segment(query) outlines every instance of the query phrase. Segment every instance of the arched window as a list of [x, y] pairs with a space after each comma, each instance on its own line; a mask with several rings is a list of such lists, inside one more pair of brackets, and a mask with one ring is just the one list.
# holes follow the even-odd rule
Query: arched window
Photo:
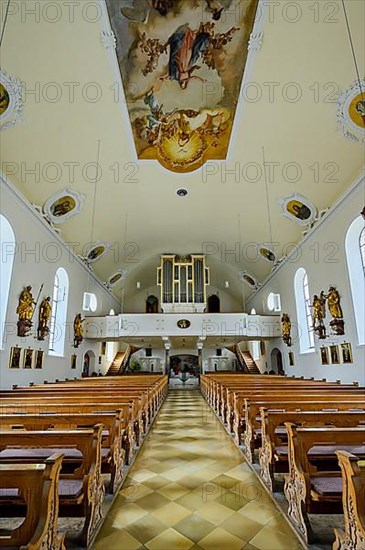
[[269, 311], [280, 312], [281, 310], [281, 301], [280, 294], [271, 292], [268, 296], [267, 301], [267, 306], [269, 310]]
[[84, 292], [83, 299], [83, 311], [88, 311], [95, 312], [98, 304], [96, 295], [93, 293], [88, 292]]
[[365, 227], [364, 227], [360, 235], [360, 241], [359, 239], [361, 257], [364, 273], [365, 275]]
[[297, 313], [298, 329], [299, 334], [300, 352], [303, 353], [314, 351], [314, 338], [313, 323], [310, 306], [311, 305], [307, 271], [301, 267], [296, 272], [294, 280], [294, 287]]
[[350, 225], [347, 232], [345, 240], [345, 246], [350, 283], [358, 340], [359, 345], [365, 344], [365, 310], [364, 306], [365, 298], [365, 234], [364, 219], [359, 215]]
[[3, 349], [4, 337], [4, 332], [6, 320], [6, 316], [9, 293], [15, 252], [15, 237], [14, 232], [8, 220], [2, 215], [0, 215], [0, 283], [1, 290], [0, 311], [0, 349]]
[[[260, 341], [251, 341], [252, 348], [251, 346], [252, 353], [252, 357], [255, 361], [256, 360], [260, 359]], [[256, 310], [253, 308], [252, 307], [251, 314], [252, 315], [256, 315]]]
[[59, 356], [63, 356], [66, 331], [67, 307], [68, 303], [69, 279], [66, 270], [61, 267], [57, 269], [55, 276], [52, 304], [52, 310], [50, 326], [49, 351], [49, 355]]

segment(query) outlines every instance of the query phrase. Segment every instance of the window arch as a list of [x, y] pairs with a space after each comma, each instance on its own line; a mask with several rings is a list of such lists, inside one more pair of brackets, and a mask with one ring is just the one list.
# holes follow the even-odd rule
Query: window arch
[[300, 352], [303, 353], [314, 351], [314, 338], [313, 321], [311, 313], [310, 304], [311, 304], [307, 271], [301, 267], [296, 272], [294, 280], [294, 288], [296, 304], [298, 326], [299, 330], [299, 336]]
[[364, 227], [360, 235], [359, 243], [360, 247], [361, 258], [364, 272], [365, 275], [365, 227]]
[[362, 216], [357, 216], [350, 225], [346, 234], [345, 242], [345, 246], [348, 270], [355, 318], [355, 321], [359, 344], [365, 344], [365, 312], [364, 308], [365, 296], [365, 233], [364, 221]]
[[84, 292], [83, 299], [83, 311], [88, 311], [95, 312], [97, 308], [98, 304], [97, 298], [95, 294], [90, 292]]
[[267, 299], [267, 306], [269, 310], [269, 311], [280, 312], [281, 310], [281, 298], [279, 293], [276, 293], [270, 292]]
[[[256, 360], [260, 359], [261, 354], [260, 353], [260, 341], [251, 341], [252, 358], [256, 361]], [[256, 315], [256, 311], [255, 308], [252, 308], [250, 314], [252, 315]]]
[[66, 327], [67, 311], [69, 287], [69, 279], [66, 270], [62, 267], [57, 269], [55, 276], [52, 303], [52, 310], [50, 326], [49, 353], [50, 355], [59, 356], [64, 356], [64, 347], [66, 332]]
[[7, 219], [2, 215], [0, 213], [0, 285], [1, 289], [0, 312], [0, 349], [3, 349], [7, 307], [11, 281], [15, 252], [15, 235], [11, 225]]

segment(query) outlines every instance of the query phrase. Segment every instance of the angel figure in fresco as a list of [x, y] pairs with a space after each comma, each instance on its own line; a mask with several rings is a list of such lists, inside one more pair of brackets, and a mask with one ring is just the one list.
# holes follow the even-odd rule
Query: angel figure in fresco
[[145, 95], [143, 99], [145, 104], [149, 107], [150, 113], [142, 117], [137, 118], [135, 121], [135, 128], [139, 137], [147, 141], [150, 145], [154, 145], [160, 141], [162, 133], [166, 131], [171, 122], [171, 119], [177, 111], [177, 108], [168, 113], [164, 112], [162, 103], [160, 106], [152, 87]]
[[133, 0], [133, 5], [130, 7], [122, 7], [121, 10], [122, 15], [131, 21], [142, 23], [146, 23], [151, 10], [156, 10], [161, 16], [166, 16], [168, 12], [173, 5], [175, 0]]
[[197, 64], [199, 60], [211, 69], [215, 68], [213, 52], [222, 48], [232, 40], [234, 33], [239, 29], [234, 27], [225, 33], [215, 34], [214, 30], [215, 26], [214, 22], [207, 23], [201, 23], [197, 30], [192, 30], [187, 23], [179, 27], [169, 38], [165, 44], [161, 44], [159, 39], [148, 39], [144, 36], [141, 37], [140, 49], [148, 54], [148, 60], [145, 67], [142, 71], [145, 77], [157, 67], [159, 56], [164, 53], [169, 49], [169, 60], [166, 74], [160, 77], [160, 80], [164, 80], [177, 81], [181, 89], [185, 90], [191, 80], [196, 79], [204, 83], [205, 79], [192, 73], [202, 68]]
[[205, 0], [207, 5], [207, 11], [211, 11], [213, 19], [217, 21], [221, 18], [223, 11], [229, 8], [232, 2], [232, 0]]

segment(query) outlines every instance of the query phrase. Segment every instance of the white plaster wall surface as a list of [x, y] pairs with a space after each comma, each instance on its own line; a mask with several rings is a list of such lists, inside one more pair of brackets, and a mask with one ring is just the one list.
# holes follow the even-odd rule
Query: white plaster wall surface
[[[87, 291], [95, 293], [98, 302], [97, 311], [92, 315], [106, 315], [112, 307], [119, 313], [119, 303], [87, 270], [70, 252], [28, 206], [1, 180], [1, 212], [11, 224], [15, 234], [16, 248], [6, 318], [6, 323], [3, 348], [0, 352], [0, 379], [1, 387], [8, 388], [13, 384], [27, 385], [31, 382], [41, 383], [45, 380], [52, 381], [59, 379], [78, 377], [81, 375], [84, 354], [88, 349], [95, 353], [95, 371], [105, 372], [109, 366], [105, 356], [101, 356], [101, 365], [99, 361], [102, 343], [84, 340], [78, 349], [73, 348], [73, 321], [76, 314], [82, 311], [83, 293]], [[22, 338], [17, 336], [17, 316], [16, 311], [19, 295], [25, 286], [30, 285], [35, 299], [42, 284], [44, 285], [40, 300], [49, 295], [52, 297], [55, 272], [61, 266], [66, 269], [69, 279], [69, 290], [67, 316], [67, 326], [64, 353], [63, 357], [48, 356], [48, 340], [38, 341], [35, 337], [38, 320], [38, 306], [35, 311], [32, 335]], [[16, 345], [22, 348], [41, 349], [45, 351], [43, 369], [9, 369], [10, 348]], [[74, 371], [70, 367], [72, 353], [77, 355], [77, 367]]]
[[[279, 292], [281, 296], [282, 312], [288, 313], [292, 323], [292, 347], [287, 347], [280, 338], [266, 341], [266, 356], [258, 362], [262, 371], [265, 370], [265, 362], [271, 368], [270, 355], [273, 348], [277, 346], [282, 352], [285, 371], [289, 375], [323, 378], [333, 381], [338, 380], [348, 383], [355, 381], [365, 384], [365, 346], [358, 344], [353, 306], [345, 252], [345, 241], [347, 229], [363, 208], [365, 200], [364, 179], [341, 202], [298, 249], [298, 254], [283, 265], [265, 286], [261, 288], [248, 303], [248, 310], [255, 308], [257, 314], [268, 314], [267, 299], [270, 292]], [[324, 340], [315, 339], [315, 351], [311, 353], [300, 353], [298, 334], [304, 327], [297, 327], [297, 321], [294, 291], [294, 277], [296, 272], [301, 266], [307, 270], [311, 298], [322, 290], [327, 292], [330, 285], [335, 286], [340, 294], [345, 326], [345, 336], [328, 337]], [[352, 346], [353, 364], [321, 365], [319, 349], [322, 345], [338, 344], [349, 341]], [[290, 368], [288, 354], [292, 350], [295, 356], [295, 365]], [[327, 313], [326, 323], [330, 320]]]

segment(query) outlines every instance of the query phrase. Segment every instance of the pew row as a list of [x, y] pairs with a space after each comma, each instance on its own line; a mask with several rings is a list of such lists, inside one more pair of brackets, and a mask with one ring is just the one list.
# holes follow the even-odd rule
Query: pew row
[[[60, 452], [64, 455], [64, 460], [77, 458], [80, 462], [72, 472], [61, 470], [58, 483], [59, 505], [59, 517], [78, 517], [85, 518], [81, 538], [82, 545], [87, 548], [91, 545], [102, 523], [102, 506], [105, 494], [105, 490], [101, 472], [101, 446], [103, 425], [99, 424], [91, 430], [59, 430], [41, 431], [9, 430], [0, 432], [0, 464], [18, 464], [25, 463], [32, 464], [40, 462], [50, 455]], [[19, 503], [18, 499], [9, 497], [6, 502], [10, 506], [16, 507]]]
[[[88, 413], [69, 414], [65, 413], [51, 414], [52, 413], [42, 414], [6, 415], [0, 416], [0, 430], [20, 429], [41, 431], [50, 430], [74, 430], [86, 428], [91, 428], [98, 423], [103, 425], [101, 456], [102, 454], [102, 473], [110, 473], [110, 481], [108, 485], [108, 491], [115, 494], [120, 488], [124, 478], [123, 470], [125, 463], [126, 448], [128, 448], [129, 442], [129, 437], [127, 432], [123, 426], [123, 411], [119, 410], [114, 413], [110, 412]], [[65, 459], [70, 462], [79, 460], [77, 456], [72, 456]]]
[[288, 434], [288, 447], [289, 473], [285, 477], [284, 492], [289, 504], [288, 515], [293, 524], [305, 541], [310, 543], [315, 539], [309, 519], [308, 514], [322, 513], [331, 510], [331, 513], [342, 513], [342, 481], [340, 471], [320, 471], [312, 464], [308, 455], [309, 451], [314, 448], [319, 448], [322, 453], [327, 454], [329, 450], [347, 450], [356, 456], [365, 456], [365, 432], [363, 427], [350, 428], [316, 427], [298, 427], [290, 422], [285, 424]]
[[11, 506], [16, 502], [14, 513], [19, 514], [19, 507], [24, 508], [25, 520], [15, 529], [2, 529], [0, 533], [0, 547], [15, 547], [24, 550], [65, 550], [64, 539], [66, 534], [58, 535], [57, 530], [59, 502], [58, 497], [58, 484], [63, 454], [53, 454], [40, 463], [30, 464], [0, 464], [0, 514], [5, 516], [3, 512], [5, 507], [8, 515], [11, 511]]
[[[318, 411], [312, 411], [308, 410], [303, 411], [277, 410], [272, 410], [262, 407], [261, 410], [261, 446], [259, 450], [260, 475], [265, 484], [272, 493], [275, 489], [275, 464], [279, 462], [284, 462], [287, 467], [288, 456], [287, 433], [284, 425], [288, 422], [296, 424], [297, 426], [326, 427], [356, 427], [361, 425], [365, 428], [365, 410], [361, 411], [348, 411], [344, 410], [330, 411], [326, 410]], [[312, 457], [321, 460], [329, 461], [338, 459], [332, 451], [329, 455], [324, 455], [312, 453]], [[311, 450], [308, 455], [311, 456]]]
[[361, 548], [365, 548], [365, 463], [361, 464], [356, 456], [345, 451], [336, 451], [342, 473], [342, 499], [345, 524], [344, 532], [335, 528], [335, 541], [333, 545], [333, 550], [357, 550]]

